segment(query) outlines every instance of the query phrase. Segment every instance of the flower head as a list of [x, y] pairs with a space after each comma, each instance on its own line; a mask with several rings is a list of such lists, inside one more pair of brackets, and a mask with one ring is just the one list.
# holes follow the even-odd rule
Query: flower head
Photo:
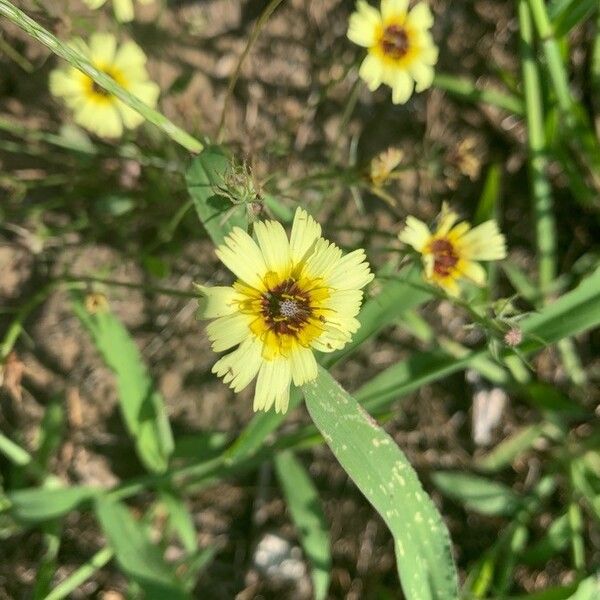
[[254, 410], [269, 410], [274, 404], [276, 412], [287, 412], [290, 384], [299, 386], [317, 377], [317, 365], [313, 351], [331, 352], [343, 348], [360, 326], [356, 317], [362, 301], [362, 288], [374, 278], [361, 248], [344, 256], [336, 245], [322, 238], [320, 225], [302, 209], [297, 208], [289, 240], [281, 224], [275, 221], [258, 221], [254, 227], [255, 240], [238, 226], [225, 238], [225, 243], [217, 249], [217, 256], [238, 278], [231, 288], [198, 286], [201, 295], [200, 318], [214, 319], [206, 328], [213, 350], [219, 352], [237, 348], [217, 361], [212, 370], [238, 393], [257, 377], [254, 400]]
[[369, 166], [369, 177], [372, 183], [376, 188], [380, 188], [389, 180], [393, 173], [395, 168], [401, 163], [404, 157], [404, 151], [391, 147], [382, 152], [372, 159]]
[[396, 104], [406, 103], [413, 92], [413, 86], [418, 93], [431, 86], [434, 75], [433, 67], [437, 61], [438, 51], [429, 32], [434, 20], [429, 8], [424, 2], [419, 2], [409, 12], [408, 8], [409, 0], [381, 0], [379, 11], [363, 0], [358, 0], [357, 9], [350, 18], [347, 36], [353, 42], [368, 49], [368, 53], [361, 66], [359, 73], [371, 91], [376, 90], [382, 83], [392, 87], [392, 101]]
[[[50, 72], [50, 90], [53, 95], [63, 98], [68, 107], [74, 111], [74, 120], [84, 127], [102, 137], [120, 137], [124, 127], [132, 129], [141, 124], [144, 119], [140, 114], [127, 106], [112, 94], [96, 84], [92, 79], [72, 66], [67, 66]], [[81, 39], [74, 40], [73, 45], [88, 58], [95, 67], [110, 76], [117, 83], [151, 107], [155, 107], [160, 90], [157, 84], [149, 80], [145, 65], [146, 57], [142, 50], [132, 41], [126, 42], [117, 48], [116, 37], [105, 33], [96, 33], [91, 36], [88, 45]]]
[[486, 280], [486, 271], [477, 261], [502, 260], [506, 255], [505, 239], [494, 220], [487, 221], [473, 228], [465, 221], [457, 223], [459, 216], [444, 204], [436, 229], [432, 234], [426, 224], [412, 216], [407, 217], [405, 229], [399, 234], [399, 239], [421, 253], [424, 266], [424, 275], [427, 280], [442, 287], [450, 295], [459, 295], [458, 281], [462, 279], [468, 280], [478, 285], [484, 285]]
[[[134, 11], [133, 0], [113, 0], [113, 7], [116, 19], [120, 22], [129, 22], [133, 20], [134, 16]], [[90, 9], [96, 10], [105, 4], [107, 0], [84, 0]], [[148, 4], [154, 1], [152, 0], [138, 0], [142, 4]]]

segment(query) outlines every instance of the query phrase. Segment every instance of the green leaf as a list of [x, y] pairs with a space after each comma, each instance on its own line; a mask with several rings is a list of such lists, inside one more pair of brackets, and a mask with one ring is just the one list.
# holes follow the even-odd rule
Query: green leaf
[[563, 514], [552, 522], [547, 528], [542, 538], [528, 548], [524, 553], [521, 560], [526, 564], [531, 565], [542, 565], [554, 556], [567, 548], [571, 539], [571, 528], [568, 514]]
[[327, 525], [317, 490], [301, 462], [290, 452], [283, 452], [276, 455], [274, 462], [278, 478], [285, 496], [290, 513], [298, 531], [302, 547], [312, 566], [312, 577], [315, 600], [324, 600], [327, 596], [327, 592], [329, 587], [331, 562], [330, 544]]
[[549, 423], [538, 423], [523, 427], [506, 439], [501, 442], [491, 451], [476, 461], [477, 468], [488, 472], [496, 472], [511, 465], [514, 460], [524, 452], [528, 450], [541, 436], [545, 435], [547, 431], [552, 431], [557, 430], [555, 426]]
[[187, 187], [201, 222], [215, 245], [219, 245], [223, 243], [225, 237], [234, 226], [239, 226], [245, 230], [247, 226], [247, 218], [245, 214], [245, 207], [241, 205], [234, 206], [229, 199], [219, 194], [216, 186], [223, 184], [223, 177], [230, 167], [231, 161], [224, 149], [218, 146], [207, 146], [201, 153], [194, 158], [186, 174]]
[[160, 496], [169, 514], [169, 521], [171, 526], [178, 536], [188, 554], [192, 554], [196, 552], [198, 548], [197, 534], [192, 517], [183, 499], [172, 489], [165, 488], [160, 491]]
[[466, 508], [482, 514], [510, 516], [520, 507], [520, 497], [507, 486], [488, 479], [467, 473], [446, 471], [439, 471], [432, 474], [432, 479], [437, 488], [446, 496], [464, 505]]
[[587, 578], [580, 583], [579, 584], [576, 590], [572, 595], [568, 597], [568, 600], [597, 600], [600, 596], [600, 577], [596, 575]]
[[126, 427], [134, 442], [138, 456], [147, 469], [154, 472], [163, 472], [167, 469], [169, 457], [173, 450], [173, 439], [162, 396], [155, 388], [137, 347], [126, 329], [114, 314], [107, 310], [101, 310], [91, 315], [85, 308], [80, 298], [74, 297], [73, 307], [75, 312], [92, 337], [94, 343], [107, 365], [112, 369], [116, 376], [120, 407]]
[[591, 14], [598, 6], [597, 0], [558, 0], [549, 5], [549, 15], [552, 19], [554, 28], [555, 36], [561, 37], [567, 34], [575, 27]]
[[38, 447], [34, 455], [34, 460], [45, 473], [47, 471], [48, 463], [60, 445], [64, 429], [64, 411], [62, 405], [59, 401], [54, 400], [47, 407], [40, 427]]
[[414, 471], [404, 455], [393, 440], [327, 372], [321, 368], [317, 379], [302, 386], [308, 411], [341, 465], [388, 525], [395, 541], [397, 565], [404, 593], [408, 600], [448, 600], [458, 598], [457, 579], [447, 529], [433, 503], [424, 491]]
[[82, 503], [91, 499], [101, 491], [97, 488], [79, 486], [67, 488], [28, 488], [9, 492], [7, 496], [11, 503], [11, 512], [18, 520], [26, 522], [35, 522], [44, 521], [55, 518], [73, 510]]
[[495, 163], [489, 167], [481, 196], [477, 208], [473, 221], [475, 225], [494, 218], [497, 210], [497, 205], [500, 199], [502, 175], [501, 164]]
[[144, 592], [146, 600], [163, 600], [167, 597], [171, 600], [183, 600], [188, 598], [171, 567], [164, 561], [158, 546], [150, 541], [143, 526], [133, 518], [126, 506], [118, 502], [105, 497], [101, 497], [96, 500], [95, 509], [97, 518], [115, 553], [116, 560], [126, 576], [138, 585]]

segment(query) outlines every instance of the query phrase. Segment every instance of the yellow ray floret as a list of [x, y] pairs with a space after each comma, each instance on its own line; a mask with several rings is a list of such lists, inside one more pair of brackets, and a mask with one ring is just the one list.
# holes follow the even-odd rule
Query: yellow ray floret
[[396, 104], [406, 103], [415, 89], [419, 93], [432, 85], [434, 74], [434, 69], [438, 56], [438, 50], [434, 43], [429, 30], [433, 24], [433, 17], [427, 4], [421, 2], [409, 9], [409, 0], [382, 0], [378, 11], [364, 0], [358, 0], [355, 11], [350, 17], [347, 35], [350, 40], [359, 45], [367, 48], [367, 55], [361, 65], [359, 73], [371, 91], [376, 90], [382, 83], [392, 88], [392, 101]]
[[[73, 67], [67, 66], [50, 72], [50, 90], [53, 95], [62, 98], [66, 104], [73, 112], [75, 122], [102, 137], [112, 138], [121, 136], [124, 128], [134, 129], [144, 121], [143, 117], [98, 85], [89, 77]], [[118, 47], [116, 38], [110, 34], [97, 33], [90, 36], [89, 44], [78, 38], [71, 43], [76, 49], [85, 55], [96, 68], [108, 75], [117, 83], [151, 107], [155, 107], [159, 94], [159, 88], [156, 83], [150, 81], [145, 67], [146, 57], [142, 50], [131, 40]]]
[[201, 318], [214, 319], [206, 328], [213, 350], [220, 352], [237, 348], [217, 361], [212, 370], [238, 393], [257, 378], [253, 410], [269, 410], [274, 404], [276, 412], [286, 412], [289, 401], [290, 384], [299, 386], [317, 377], [317, 365], [313, 350], [332, 352], [345, 346], [360, 326], [356, 318], [362, 301], [362, 288], [373, 279], [363, 249], [356, 250], [344, 256], [337, 246], [321, 237], [321, 227], [306, 211], [297, 208], [289, 240], [281, 224], [274, 221], [257, 222], [254, 227], [254, 238], [239, 228], [234, 228], [217, 251], [218, 258], [238, 277], [232, 287], [214, 287], [198, 286], [201, 296], [199, 314]]
[[[120, 22], [129, 22], [133, 20], [134, 16], [134, 7], [133, 0], [113, 0], [113, 8], [116, 19]], [[88, 7], [95, 10], [106, 4], [106, 0], [84, 0]], [[148, 4], [154, 1], [152, 0], [137, 0], [142, 4]]]
[[506, 257], [505, 239], [494, 220], [487, 221], [473, 228], [466, 222], [458, 222], [458, 214], [444, 206], [440, 215], [437, 227], [433, 233], [426, 224], [412, 216], [407, 217], [405, 227], [398, 237], [401, 241], [411, 246], [421, 254], [424, 267], [424, 275], [427, 280], [442, 287], [448, 294], [455, 296], [459, 294], [458, 280], [465, 279], [481, 286], [486, 283], [486, 271], [478, 262], [500, 260]]

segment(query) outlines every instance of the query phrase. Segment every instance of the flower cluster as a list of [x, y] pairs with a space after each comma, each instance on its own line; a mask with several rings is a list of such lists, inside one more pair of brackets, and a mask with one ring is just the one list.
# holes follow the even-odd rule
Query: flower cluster
[[214, 351], [218, 352], [236, 349], [222, 357], [212, 370], [238, 393], [257, 377], [253, 410], [269, 410], [274, 404], [276, 412], [287, 412], [290, 384], [299, 386], [317, 377], [317, 364], [313, 351], [332, 352], [345, 346], [359, 327], [356, 317], [362, 301], [362, 288], [374, 278], [361, 248], [344, 256], [337, 246], [321, 237], [321, 227], [306, 211], [297, 208], [289, 240], [281, 224], [275, 221], [258, 221], [254, 227], [254, 238], [239, 228], [234, 228], [217, 251], [217, 256], [238, 277], [232, 287], [197, 287], [202, 295], [200, 313], [201, 318], [214, 319], [206, 328]]
[[[74, 114], [74, 120], [82, 126], [102, 137], [112, 138], [121, 136], [124, 128], [133, 129], [141, 124], [144, 118], [105, 89], [99, 86], [89, 77], [71, 65], [52, 71], [50, 75], [50, 90], [52, 94], [63, 99]], [[145, 67], [146, 57], [142, 50], [134, 42], [128, 41], [117, 48], [117, 40], [113, 35], [105, 33], [95, 33], [90, 37], [89, 44], [78, 38], [72, 42], [73, 46], [91, 61], [93, 66], [111, 77], [115, 82], [151, 107], [155, 107], [160, 91], [158, 85], [150, 80]]]

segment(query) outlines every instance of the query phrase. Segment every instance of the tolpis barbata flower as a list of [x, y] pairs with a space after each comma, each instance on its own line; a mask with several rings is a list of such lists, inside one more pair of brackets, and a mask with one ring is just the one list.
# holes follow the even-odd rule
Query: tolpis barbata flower
[[[133, 20], [134, 16], [134, 7], [133, 0], [112, 0], [113, 8], [117, 21], [122, 22], [129, 22]], [[106, 3], [106, 0], [83, 0], [88, 7], [93, 10], [98, 9]], [[153, 2], [153, 0], [138, 0], [142, 4], [148, 4]]]
[[437, 62], [438, 52], [429, 31], [433, 23], [433, 17], [427, 4], [421, 1], [409, 10], [409, 0], [381, 0], [379, 11], [364, 0], [358, 0], [355, 12], [351, 15], [347, 35], [351, 41], [366, 48], [369, 52], [361, 65], [359, 73], [371, 91], [375, 91], [382, 83], [392, 88], [392, 101], [396, 104], [402, 104], [408, 101], [415, 88], [418, 93], [431, 86], [434, 75], [434, 66]]
[[[74, 114], [74, 119], [77, 123], [100, 136], [109, 138], [122, 136], [123, 127], [132, 129], [140, 125], [144, 119], [140, 114], [127, 106], [113, 95], [99, 86], [89, 77], [72, 66], [66, 66], [50, 72], [50, 90], [52, 94], [63, 99]], [[90, 37], [89, 44], [80, 39], [73, 40], [72, 45], [86, 56], [95, 67], [113, 78], [117, 83], [151, 107], [155, 107], [160, 91], [158, 85], [150, 80], [145, 67], [146, 57], [142, 50], [132, 41], [128, 41], [117, 48], [117, 40], [113, 35], [105, 33], [95, 33]]]
[[306, 211], [297, 208], [289, 240], [282, 225], [275, 221], [257, 221], [254, 226], [254, 239], [239, 227], [235, 227], [215, 253], [237, 278], [232, 287], [198, 287], [202, 297], [200, 301], [200, 318], [215, 319], [206, 327], [214, 352], [236, 349], [219, 359], [212, 370], [237, 393], [257, 377], [253, 410], [268, 410], [274, 405], [276, 412], [287, 412], [291, 382], [297, 387], [317, 377], [317, 365], [313, 350], [332, 352], [345, 346], [360, 326], [356, 317], [362, 301], [362, 288], [374, 278], [360, 248], [344, 256], [337, 246], [321, 237], [321, 227]]
[[444, 205], [440, 214], [436, 230], [432, 233], [425, 223], [411, 216], [407, 217], [405, 227], [398, 237], [401, 241], [411, 246], [421, 254], [424, 267], [424, 276], [428, 281], [442, 287], [449, 295], [458, 296], [459, 290], [458, 280], [467, 280], [480, 286], [486, 283], [486, 271], [478, 262], [500, 260], [506, 257], [505, 239], [494, 220], [487, 221], [473, 228], [467, 221], [458, 222], [458, 214]]

